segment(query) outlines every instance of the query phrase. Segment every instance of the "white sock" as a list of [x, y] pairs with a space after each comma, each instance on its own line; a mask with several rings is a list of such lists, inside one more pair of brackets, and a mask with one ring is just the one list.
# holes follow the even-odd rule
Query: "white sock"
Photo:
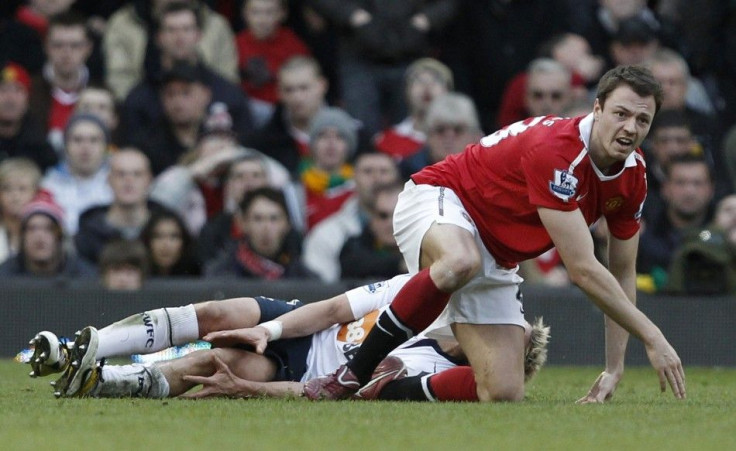
[[182, 345], [197, 340], [199, 336], [199, 330], [195, 307], [191, 304], [186, 306], [170, 308], [163, 308], [136, 314], [98, 330], [99, 342], [96, 358], [100, 359], [112, 356], [150, 353], [162, 350], [172, 346]]
[[100, 380], [90, 394], [94, 397], [107, 398], [130, 397], [159, 398], [166, 398], [169, 393], [169, 384], [160, 369], [156, 365], [149, 366], [140, 364], [120, 365], [106, 365], [101, 368]]

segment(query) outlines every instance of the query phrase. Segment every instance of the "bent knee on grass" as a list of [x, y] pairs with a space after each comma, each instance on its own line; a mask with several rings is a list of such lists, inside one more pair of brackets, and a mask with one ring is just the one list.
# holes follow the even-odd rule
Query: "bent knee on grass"
[[255, 299], [248, 297], [242, 297], [216, 301], [208, 301], [195, 304], [195, 310], [199, 327], [199, 335], [203, 336], [208, 333], [216, 331], [250, 327], [257, 325], [260, 319], [260, 309]]

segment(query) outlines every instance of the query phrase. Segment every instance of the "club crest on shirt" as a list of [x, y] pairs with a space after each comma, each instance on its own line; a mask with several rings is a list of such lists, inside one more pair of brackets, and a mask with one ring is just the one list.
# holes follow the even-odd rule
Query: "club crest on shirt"
[[572, 174], [566, 170], [555, 169], [554, 174], [554, 180], [549, 182], [549, 187], [552, 194], [566, 202], [575, 194], [579, 180]]
[[611, 212], [619, 209], [623, 206], [624, 202], [624, 200], [621, 196], [617, 196], [607, 200], [605, 203], [605, 211], [607, 212]]

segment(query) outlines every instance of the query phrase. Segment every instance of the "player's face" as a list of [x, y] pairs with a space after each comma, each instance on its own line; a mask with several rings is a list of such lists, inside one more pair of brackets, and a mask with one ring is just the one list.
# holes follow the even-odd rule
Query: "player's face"
[[649, 131], [656, 108], [655, 101], [653, 96], [642, 97], [637, 94], [627, 85], [621, 85], [610, 93], [603, 107], [597, 99], [593, 109], [595, 121], [592, 133], [590, 153], [597, 167], [602, 170], [606, 169], [615, 163], [623, 161], [638, 147], [639, 147]]
[[243, 229], [247, 236], [250, 244], [253, 250], [264, 257], [271, 258], [275, 257], [281, 249], [284, 240], [290, 229], [290, 224], [286, 213], [279, 204], [265, 198], [258, 198], [252, 202], [248, 210], [243, 217]]

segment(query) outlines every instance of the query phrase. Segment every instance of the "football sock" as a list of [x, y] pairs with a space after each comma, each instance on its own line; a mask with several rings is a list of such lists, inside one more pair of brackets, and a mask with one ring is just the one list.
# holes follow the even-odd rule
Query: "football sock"
[[378, 397], [379, 400], [403, 401], [436, 401], [436, 397], [427, 383], [428, 378], [432, 375], [426, 375], [422, 376], [414, 376], [392, 381], [385, 385]]
[[90, 392], [90, 396], [104, 398], [127, 397], [166, 398], [169, 393], [169, 385], [161, 370], [155, 365], [130, 364], [121, 366], [109, 365], [101, 367], [100, 380], [95, 388]]
[[448, 301], [450, 295], [439, 290], [429, 276], [429, 268], [421, 271], [409, 280], [399, 292], [389, 308], [382, 313], [374, 326], [351, 361], [347, 364], [363, 386], [369, 382], [376, 367], [386, 356], [391, 351], [417, 333], [423, 331], [441, 313]]
[[478, 401], [475, 378], [471, 366], [458, 366], [432, 375], [428, 377], [426, 385], [429, 392], [434, 395], [435, 400], [440, 401]]
[[190, 304], [182, 307], [164, 308], [148, 311], [134, 315], [98, 330], [99, 344], [96, 358], [99, 359], [111, 356], [149, 353], [158, 351], [174, 346], [186, 344], [199, 339], [199, 330], [197, 318], [194, 306]]

